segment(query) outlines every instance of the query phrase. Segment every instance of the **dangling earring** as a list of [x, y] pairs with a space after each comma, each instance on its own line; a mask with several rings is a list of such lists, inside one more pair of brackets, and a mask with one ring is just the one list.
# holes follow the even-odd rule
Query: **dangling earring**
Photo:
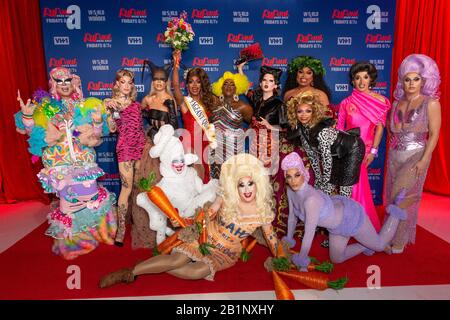
[[224, 100], [224, 95], [222, 94], [219, 96], [219, 99], [222, 103]]
[[312, 80], [311, 85], [313, 88], [314, 86], [314, 82]]
[[239, 101], [239, 96], [236, 94], [233, 95], [233, 99], [235, 102]]

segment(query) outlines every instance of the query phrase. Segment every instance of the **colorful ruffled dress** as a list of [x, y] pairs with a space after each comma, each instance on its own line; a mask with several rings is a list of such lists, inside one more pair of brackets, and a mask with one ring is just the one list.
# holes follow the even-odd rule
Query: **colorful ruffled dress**
[[33, 103], [38, 104], [32, 116], [26, 119], [20, 111], [15, 115], [16, 125], [19, 131], [29, 133], [29, 150], [33, 157], [42, 157], [43, 168], [38, 175], [40, 181], [46, 193], [55, 193], [60, 199], [60, 206], [48, 215], [49, 227], [45, 234], [54, 238], [53, 252], [69, 260], [90, 252], [96, 248], [100, 243], [113, 244], [116, 231], [115, 195], [109, 192], [104, 188], [97, 185], [97, 179], [105, 174], [96, 162], [96, 154], [93, 147], [101, 143], [100, 135], [106, 135], [109, 131], [106, 123], [106, 112], [102, 112], [103, 123], [94, 124], [91, 115], [102, 102], [94, 98], [83, 100], [55, 100], [47, 93], [43, 91], [35, 92]]

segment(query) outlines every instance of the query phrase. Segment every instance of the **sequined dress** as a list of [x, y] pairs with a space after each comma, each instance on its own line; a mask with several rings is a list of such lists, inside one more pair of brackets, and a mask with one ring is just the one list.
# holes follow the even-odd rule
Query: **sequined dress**
[[413, 198], [418, 200], [415, 203], [405, 209], [408, 218], [404, 221], [400, 221], [397, 231], [392, 242], [394, 246], [400, 247], [415, 242], [417, 217], [423, 188], [429, 165], [429, 161], [422, 175], [417, 177], [413, 173], [412, 168], [422, 157], [424, 153], [428, 138], [428, 104], [432, 98], [426, 97], [421, 104], [421, 105], [405, 114], [398, 110], [398, 101], [394, 102], [391, 112], [388, 119], [388, 125], [391, 133], [389, 144], [387, 167], [387, 173], [385, 182], [384, 195], [385, 206], [392, 204], [395, 197], [402, 188], [407, 190], [406, 198]]
[[211, 150], [210, 154], [211, 172], [210, 174], [212, 179], [218, 179], [220, 175], [220, 167], [229, 157], [244, 152], [244, 132], [242, 128], [243, 124], [243, 117], [241, 113], [230, 105], [225, 103], [214, 110], [210, 120], [215, 125], [217, 144], [217, 149]]

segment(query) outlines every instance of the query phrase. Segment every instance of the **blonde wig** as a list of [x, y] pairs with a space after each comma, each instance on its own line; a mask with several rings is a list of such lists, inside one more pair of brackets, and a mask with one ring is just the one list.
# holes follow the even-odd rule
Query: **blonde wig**
[[113, 94], [112, 93], [113, 98], [118, 98], [120, 93], [118, 84], [117, 83], [122, 77], [127, 76], [131, 78], [132, 82], [132, 88], [130, 94], [130, 98], [133, 102], [136, 101], [137, 96], [137, 92], [134, 81], [134, 74], [131, 70], [121, 69], [116, 72], [116, 76], [113, 88], [112, 90]]
[[326, 115], [329, 113], [328, 108], [320, 103], [320, 98], [311, 91], [307, 91], [300, 93], [296, 96], [292, 97], [287, 103], [287, 111], [288, 121], [292, 129], [296, 128], [298, 123], [297, 114], [297, 110], [300, 105], [306, 104], [312, 107], [312, 117], [310, 123], [307, 125], [310, 127], [314, 127], [318, 123], [324, 119], [329, 117]]
[[246, 93], [250, 87], [250, 83], [247, 77], [247, 76], [237, 73], [235, 74], [228, 71], [226, 72], [225, 72], [221, 78], [212, 84], [212, 91], [214, 95], [218, 96], [222, 95], [222, 87], [224, 82], [229, 79], [233, 80], [234, 83], [236, 87], [236, 94], [239, 95]]
[[241, 153], [229, 158], [222, 166], [220, 177], [220, 188], [219, 193], [223, 196], [222, 214], [226, 221], [240, 222], [238, 205], [240, 201], [238, 189], [239, 179], [247, 177], [251, 177], [256, 186], [256, 203], [255, 214], [259, 215], [257, 223], [266, 224], [271, 223], [275, 217], [273, 209], [273, 192], [270, 180], [269, 174], [261, 162], [255, 157], [249, 154]]

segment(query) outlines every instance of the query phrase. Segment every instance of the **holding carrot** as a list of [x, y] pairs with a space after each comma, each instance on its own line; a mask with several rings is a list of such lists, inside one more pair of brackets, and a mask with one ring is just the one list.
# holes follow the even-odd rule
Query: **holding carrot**
[[[276, 251], [277, 238], [272, 226], [274, 215], [271, 206], [273, 194], [268, 174], [262, 163], [252, 155], [246, 154], [239, 154], [227, 160], [222, 166], [220, 181], [222, 195], [211, 205], [213, 218], [208, 222], [209, 216], [205, 216], [205, 224], [203, 218], [201, 224], [202, 230], [200, 242], [209, 241], [217, 247], [213, 248], [208, 246], [210, 254], [204, 254], [199, 251], [200, 246], [198, 241], [184, 242], [173, 248], [169, 255], [158, 255], [138, 264], [134, 268], [116, 271], [105, 276], [100, 282], [100, 287], [107, 287], [118, 283], [134, 281], [136, 275], [140, 275], [167, 272], [176, 277], [189, 280], [200, 279], [213, 280], [216, 272], [231, 267], [236, 264], [242, 248], [240, 242], [260, 227], [272, 252]], [[191, 229], [188, 227], [181, 230]], [[180, 236], [184, 232], [180, 231]]]

